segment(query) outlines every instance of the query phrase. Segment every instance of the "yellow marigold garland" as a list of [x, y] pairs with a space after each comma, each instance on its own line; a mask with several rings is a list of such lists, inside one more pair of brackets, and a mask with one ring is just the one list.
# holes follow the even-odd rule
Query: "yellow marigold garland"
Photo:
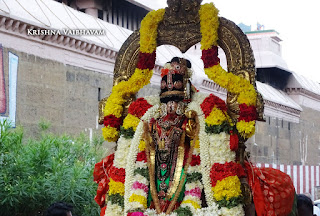
[[126, 129], [131, 128], [129, 127], [133, 128], [134, 132], [136, 129], [136, 128], [138, 125], [140, 121], [141, 120], [137, 117], [133, 115], [132, 115], [129, 113], [126, 117], [123, 122], [123, 128]]
[[196, 209], [200, 209], [201, 207], [196, 201], [189, 199], [187, 200], [185, 200], [181, 202], [181, 204], [185, 204], [189, 203]]
[[219, 201], [225, 198], [227, 200], [229, 200], [231, 198], [235, 198], [241, 196], [242, 193], [240, 188], [241, 184], [239, 178], [236, 176], [230, 176], [220, 181], [219, 179], [214, 187], [212, 187], [212, 189], [214, 194], [214, 198], [218, 201]]
[[[218, 11], [212, 3], [202, 6], [199, 12], [200, 18], [200, 28], [202, 36], [201, 44], [202, 54], [202, 59], [204, 60], [205, 68], [205, 72], [208, 77], [222, 87], [227, 89], [230, 92], [238, 95], [237, 100], [239, 104], [245, 104], [248, 106], [255, 106], [256, 104], [257, 93], [253, 85], [247, 80], [231, 73], [226, 72], [220, 65], [217, 52], [218, 51], [217, 46], [218, 34], [219, 20], [217, 15]], [[251, 126], [255, 123], [254, 119], [250, 124], [245, 124], [241, 123], [241, 125], [237, 127], [240, 135], [248, 139], [254, 132], [254, 127]]]
[[247, 80], [233, 74], [226, 72], [219, 64], [209, 68], [204, 68], [205, 72], [210, 79], [214, 81], [222, 87], [227, 89], [229, 92], [234, 93], [239, 95], [237, 100], [240, 104], [244, 103], [248, 105], [256, 105], [256, 99], [257, 95], [253, 85]]
[[[117, 120], [119, 125], [123, 110], [122, 106], [126, 100], [124, 98], [137, 93], [141, 88], [149, 83], [153, 73], [152, 68], [145, 68], [147, 69], [140, 68], [136, 68], [134, 73], [128, 81], [123, 81], [116, 85], [112, 88], [112, 92], [105, 105], [104, 110], [104, 115], [113, 117], [113, 121]], [[159, 22], [163, 19], [165, 9], [160, 9], [158, 10], [149, 12], [146, 16], [141, 22], [140, 35], [140, 53], [144, 54], [143, 53], [152, 55], [153, 52], [155, 52], [157, 45], [157, 31]], [[119, 134], [119, 128], [111, 129], [114, 126], [109, 126], [110, 122], [105, 123], [106, 126], [103, 130], [103, 135], [106, 140], [111, 141], [117, 141]], [[144, 61], [144, 59], [139, 59], [139, 61]]]
[[108, 126], [103, 128], [102, 129], [102, 133], [104, 138], [109, 141], [112, 142], [113, 142], [117, 141], [119, 136], [119, 132], [116, 128]]
[[114, 181], [111, 177], [110, 179], [109, 186], [109, 190], [108, 194], [111, 195], [116, 194], [120, 194], [122, 196], [124, 195], [125, 187], [124, 189], [124, 184], [122, 182], [118, 182]]
[[223, 122], [227, 120], [227, 118], [223, 111], [220, 109], [216, 107], [214, 107], [211, 112], [209, 116], [205, 119], [205, 122], [210, 125], [219, 125], [223, 123]]
[[194, 148], [197, 149], [201, 148], [200, 147], [200, 142], [198, 138], [195, 143], [195, 144]]
[[144, 151], [146, 146], [146, 144], [144, 140], [141, 140], [139, 144], [139, 149], [140, 151]]
[[162, 21], [165, 10], [166, 9], [160, 9], [158, 10], [149, 12], [146, 16], [142, 21], [141, 23], [140, 34], [140, 51], [144, 53], [151, 53], [155, 51], [157, 46], [157, 31], [159, 22]]
[[244, 133], [239, 135], [245, 136], [248, 136], [249, 137], [253, 135], [254, 135], [255, 131], [255, 123], [254, 121], [246, 122], [242, 120], [238, 122], [236, 126], [238, 131], [240, 132], [238, 133]]
[[146, 210], [147, 207], [147, 198], [141, 195], [133, 194], [132, 194], [129, 199], [129, 202], [138, 202], [143, 205]]
[[201, 42], [201, 49], [204, 50], [208, 49], [212, 47], [212, 45], [217, 45], [218, 36], [218, 32], [217, 30], [219, 26], [219, 20], [218, 15], [219, 11], [218, 10], [212, 3], [208, 4], [206, 4], [202, 5], [199, 11], [201, 28], [200, 29], [202, 37]]

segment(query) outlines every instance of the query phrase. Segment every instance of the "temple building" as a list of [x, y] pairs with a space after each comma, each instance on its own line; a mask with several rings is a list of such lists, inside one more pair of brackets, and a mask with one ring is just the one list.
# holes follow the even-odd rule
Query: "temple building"
[[[64, 133], [76, 134], [82, 131], [91, 136], [101, 133], [98, 121], [98, 102], [110, 94], [113, 83], [113, 72], [116, 56], [122, 44], [134, 30], [138, 29], [142, 19], [152, 8], [150, 1], [120, 0], [99, 1], [89, 0], [48, 0], [36, 1], [21, 0], [17, 1], [0, 1], [0, 85], [1, 119], [9, 119], [14, 125], [23, 125], [27, 135], [32, 136], [38, 134], [37, 124], [43, 117], [52, 123], [51, 131], [59, 134]], [[277, 167], [296, 177], [295, 186], [302, 192], [309, 192], [315, 196], [311, 186], [320, 186], [320, 156], [320, 84], [289, 69], [281, 54], [281, 36], [274, 30], [263, 30], [253, 31], [244, 29], [253, 50], [256, 62], [257, 76], [257, 88], [264, 98], [265, 106], [265, 122], [257, 122], [256, 133], [246, 144], [252, 161], [258, 164]], [[203, 63], [200, 57], [200, 45], [192, 46], [184, 55], [175, 47], [167, 45], [158, 47], [155, 71], [150, 84], [140, 91], [139, 95], [159, 94], [160, 87], [160, 67], [174, 56], [178, 56], [190, 59], [194, 72], [193, 83], [200, 91], [214, 94], [226, 100], [226, 91], [206, 77], [203, 71]], [[300, 177], [298, 173], [300, 166], [306, 171], [305, 175], [310, 175], [311, 183], [301, 189], [297, 179], [307, 181], [307, 177]], [[221, 65], [226, 68], [226, 59], [222, 50], [220, 50]], [[71, 29], [80, 31], [67, 31]]]

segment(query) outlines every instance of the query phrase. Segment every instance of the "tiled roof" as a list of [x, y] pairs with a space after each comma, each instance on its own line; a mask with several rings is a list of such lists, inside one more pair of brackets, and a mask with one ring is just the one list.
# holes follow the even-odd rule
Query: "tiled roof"
[[283, 105], [294, 109], [302, 111], [302, 108], [292, 99], [283, 91], [276, 89], [271, 86], [268, 85], [260, 82], [256, 82], [258, 91], [260, 92], [264, 99], [269, 101]]

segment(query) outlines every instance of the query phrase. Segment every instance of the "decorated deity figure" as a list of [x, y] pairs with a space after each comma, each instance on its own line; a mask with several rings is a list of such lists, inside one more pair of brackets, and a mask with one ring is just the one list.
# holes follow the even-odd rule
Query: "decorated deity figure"
[[137, 66], [131, 77], [126, 81], [122, 81], [113, 87], [112, 93], [104, 105], [104, 123], [103, 134], [107, 141], [117, 141], [117, 150], [95, 165], [94, 179], [99, 185], [95, 199], [101, 208], [101, 215], [112, 216], [141, 216], [164, 215], [180, 216], [203, 215], [215, 216], [254, 215], [247, 211], [253, 199], [257, 216], [270, 215], [295, 215], [294, 188], [290, 177], [276, 170], [254, 168], [250, 162], [243, 159], [243, 141], [254, 134], [257, 111], [257, 93], [254, 85], [248, 79], [223, 70], [219, 63], [217, 42], [219, 22], [218, 13], [213, 4], [206, 4], [201, 6], [199, 13], [200, 20], [202, 59], [204, 63], [204, 69], [208, 77], [234, 95], [239, 108], [236, 119], [230, 116], [230, 108], [223, 100], [212, 94], [208, 95], [198, 92], [190, 82], [191, 72], [191, 64], [187, 59], [175, 57], [161, 69], [160, 95], [139, 98], [132, 102], [125, 113], [124, 108], [127, 99], [150, 81], [155, 63], [155, 52], [157, 45], [157, 29], [163, 18], [165, 10], [151, 11], [142, 22], [140, 32], [140, 49]]

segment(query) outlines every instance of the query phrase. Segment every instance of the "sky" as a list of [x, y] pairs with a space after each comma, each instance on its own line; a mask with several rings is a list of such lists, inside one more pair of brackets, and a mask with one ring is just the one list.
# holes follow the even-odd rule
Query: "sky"
[[[281, 42], [282, 48], [282, 57], [286, 62], [290, 71], [293, 71], [320, 83], [320, 29], [319, 25], [320, 19], [320, 0], [307, 0], [303, 1], [293, 0], [217, 0], [213, 1], [207, 0], [203, 0], [203, 3], [213, 2], [220, 12], [219, 15], [235, 22], [236, 24], [243, 23], [247, 25], [251, 25], [251, 30], [256, 30], [257, 22], [265, 26], [265, 30], [271, 29], [276, 30], [283, 41]], [[144, 1], [152, 2], [153, 9], [163, 8], [167, 6], [166, 0], [139, 0]]]

